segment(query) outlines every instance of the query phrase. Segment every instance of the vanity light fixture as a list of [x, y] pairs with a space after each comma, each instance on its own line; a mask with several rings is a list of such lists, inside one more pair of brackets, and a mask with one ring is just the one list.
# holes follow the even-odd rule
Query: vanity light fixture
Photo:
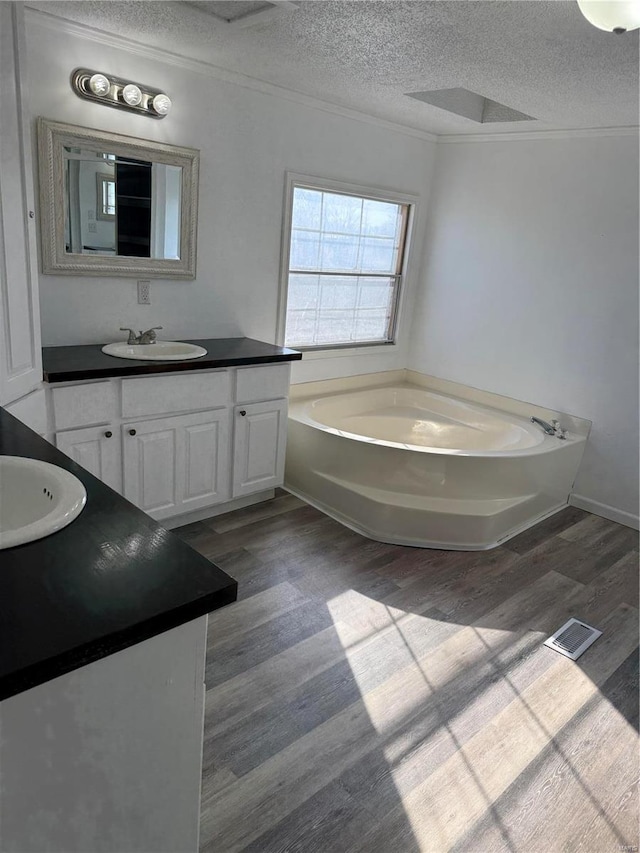
[[84, 68], [76, 68], [71, 75], [71, 85], [73, 90], [79, 97], [109, 106], [134, 112], [158, 119], [164, 118], [168, 113], [171, 107], [171, 100], [166, 94], [157, 89], [131, 82], [121, 78]]
[[122, 90], [122, 96], [125, 102], [130, 106], [138, 106], [142, 101], [142, 91], [137, 85], [129, 83]]
[[169, 111], [171, 107], [171, 100], [166, 94], [162, 93], [154, 96], [152, 103], [153, 107], [158, 114], [162, 116], [166, 115]]
[[620, 34], [640, 28], [640, 0], [578, 0], [578, 5], [585, 18], [594, 26], [602, 30]]
[[96, 95], [100, 97], [106, 96], [110, 89], [110, 83], [108, 79], [104, 74], [97, 73], [92, 75], [88, 83], [90, 90]]

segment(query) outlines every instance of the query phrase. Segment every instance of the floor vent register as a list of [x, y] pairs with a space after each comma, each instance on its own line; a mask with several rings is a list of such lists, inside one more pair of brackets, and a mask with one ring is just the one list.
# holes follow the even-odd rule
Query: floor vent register
[[544, 645], [573, 660], [577, 659], [602, 635], [601, 631], [586, 624], [575, 618], [572, 618], [557, 631], [545, 641]]

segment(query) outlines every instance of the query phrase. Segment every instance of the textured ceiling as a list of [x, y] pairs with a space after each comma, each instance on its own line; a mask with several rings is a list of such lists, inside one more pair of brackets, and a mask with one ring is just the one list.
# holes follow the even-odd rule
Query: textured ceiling
[[[27, 4], [34, 8], [141, 42], [207, 62], [375, 116], [434, 133], [457, 134], [478, 132], [477, 122], [405, 96], [428, 90], [464, 88], [536, 118], [524, 130], [590, 128], [638, 125], [638, 31], [619, 36], [597, 30], [582, 17], [575, 0], [388, 0], [344, 2], [340, 0], [300, 0], [296, 9], [245, 28], [234, 28], [195, 6], [182, 2], [99, 2], [49, 0]], [[503, 122], [490, 128], [493, 133], [523, 131], [522, 123]]]

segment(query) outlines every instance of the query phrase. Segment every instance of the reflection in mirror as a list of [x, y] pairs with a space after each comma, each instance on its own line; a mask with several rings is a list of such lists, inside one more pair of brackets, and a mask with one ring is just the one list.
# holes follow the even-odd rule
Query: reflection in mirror
[[182, 167], [130, 158], [111, 153], [64, 145], [63, 149], [65, 186], [65, 252], [69, 254], [100, 255], [175, 260], [180, 260], [182, 185]]

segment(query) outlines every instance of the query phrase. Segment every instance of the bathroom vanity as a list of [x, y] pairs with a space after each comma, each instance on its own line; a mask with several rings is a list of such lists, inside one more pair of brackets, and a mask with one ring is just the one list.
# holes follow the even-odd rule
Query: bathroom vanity
[[208, 350], [204, 357], [187, 361], [137, 361], [104, 355], [99, 345], [43, 348], [44, 396], [39, 403], [46, 409], [39, 430], [67, 455], [154, 518], [172, 527], [272, 497], [274, 488], [283, 483], [290, 362], [302, 358], [298, 352], [246, 338], [189, 341]]
[[86, 488], [87, 504], [72, 524], [46, 538], [0, 551], [0, 765], [0, 848], [4, 851], [132, 851], [197, 851], [198, 845], [207, 614], [236, 599], [236, 582], [153, 520], [176, 525], [270, 497], [283, 479], [290, 363], [301, 354], [247, 338], [196, 341], [208, 354], [192, 361], [139, 361], [107, 356], [98, 345], [43, 349], [44, 385], [8, 407], [16, 417], [0, 409], [0, 455], [24, 456], [52, 463], [72, 472]]
[[[194, 278], [196, 259], [198, 153], [105, 133], [94, 147], [90, 130], [48, 125], [39, 136], [41, 156], [41, 204], [35, 205], [31, 153], [32, 120], [26, 94], [26, 44], [22, 3], [0, 3], [0, 108], [3, 118], [0, 139], [0, 406], [0, 455], [27, 457], [56, 465], [74, 475], [86, 489], [87, 503], [74, 522], [45, 538], [0, 550], [0, 845], [2, 853], [150, 853], [196, 853], [198, 846], [207, 614], [236, 600], [236, 582], [153, 520], [175, 524], [201, 513], [209, 515], [267, 496], [282, 481], [289, 361], [301, 355], [244, 339], [204, 342], [208, 355], [196, 362], [140, 362], [105, 356], [99, 346], [45, 348], [44, 384], [40, 340], [36, 211], [40, 208], [43, 269], [51, 274]], [[99, 172], [105, 173], [116, 155], [141, 155], [169, 185], [175, 156], [187, 158], [181, 163], [179, 252], [166, 245], [151, 258], [99, 256], [93, 244], [79, 252], [66, 251], [62, 195], [62, 135], [50, 150], [46, 133], [81, 134], [84, 152], [103, 154]], [[84, 237], [75, 220], [73, 239]], [[73, 180], [84, 167], [78, 158]]]
[[197, 851], [204, 702], [204, 670], [208, 613], [236, 600], [236, 581], [0, 408], [0, 455], [23, 456], [54, 464], [72, 473], [86, 487], [87, 504], [72, 524], [45, 538], [0, 551], [0, 850], [8, 852], [133, 851]]

